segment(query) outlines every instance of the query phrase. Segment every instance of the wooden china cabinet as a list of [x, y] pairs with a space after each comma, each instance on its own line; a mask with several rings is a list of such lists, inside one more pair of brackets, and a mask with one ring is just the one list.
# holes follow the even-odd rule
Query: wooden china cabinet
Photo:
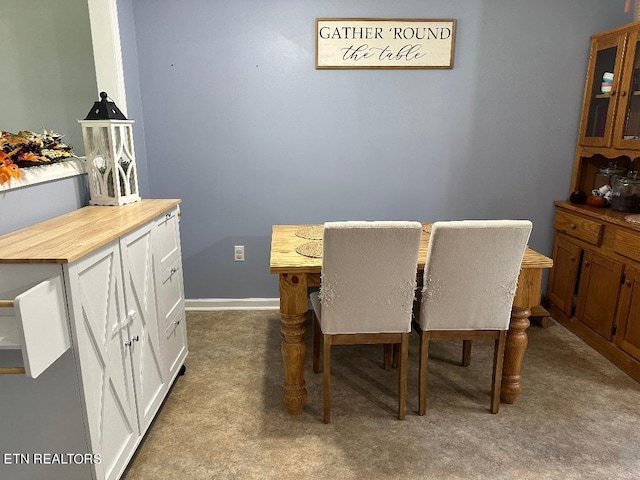
[[[557, 200], [554, 224], [553, 266], [549, 277], [547, 298], [552, 316], [636, 380], [640, 381], [640, 225], [626, 220], [631, 213]], [[640, 170], [640, 21], [592, 35], [590, 57], [583, 102], [583, 107], [571, 181], [570, 191], [580, 190], [588, 194], [597, 186], [596, 175], [599, 169], [611, 165], [628, 170]], [[604, 84], [608, 76], [610, 92]]]

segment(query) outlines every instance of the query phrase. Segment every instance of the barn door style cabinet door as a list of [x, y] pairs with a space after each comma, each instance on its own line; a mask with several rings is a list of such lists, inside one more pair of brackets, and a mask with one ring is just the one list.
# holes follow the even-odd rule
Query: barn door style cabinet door
[[163, 364], [160, 352], [153, 271], [152, 226], [148, 224], [74, 263], [69, 266], [70, 290], [73, 305], [74, 331], [78, 349], [80, 371], [84, 389], [92, 452], [100, 451], [103, 459], [99, 467], [104, 470], [102, 478], [111, 478], [124, 469], [131, 451], [141, 433], [145, 431], [162, 402], [164, 386]]
[[[0, 238], [0, 292], [7, 292], [0, 299], [0, 374], [0, 403], [11, 410], [10, 428], [0, 430], [0, 450], [16, 454], [15, 461], [1, 466], [11, 479], [54, 478], [77, 479], [116, 479], [121, 476], [179, 372], [187, 355], [186, 333], [179, 233], [179, 201], [161, 200], [144, 200], [124, 207], [89, 207], [18, 232]], [[62, 452], [79, 454], [80, 463], [72, 461], [66, 465], [47, 465], [27, 456], [34, 452], [53, 453]], [[2, 247], [33, 236], [38, 232], [47, 232], [33, 249], [10, 251]], [[60, 251], [40, 251], [46, 243]], [[70, 237], [70, 225], [78, 236]], [[160, 282], [167, 277], [169, 288]], [[33, 332], [42, 329], [40, 338]], [[50, 266], [44, 258], [55, 261]]]

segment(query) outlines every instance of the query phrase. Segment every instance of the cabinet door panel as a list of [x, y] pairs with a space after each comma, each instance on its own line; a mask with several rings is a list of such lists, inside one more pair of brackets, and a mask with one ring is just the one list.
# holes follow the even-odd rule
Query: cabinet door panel
[[16, 323], [18, 327], [26, 375], [32, 378], [36, 378], [64, 353], [70, 348], [66, 302], [61, 275], [56, 275], [38, 284], [15, 298]]
[[640, 35], [640, 31], [637, 27], [629, 32], [625, 53], [624, 67], [620, 87], [618, 104], [619, 103], [614, 133], [614, 146], [626, 149], [640, 149]]
[[70, 291], [72, 295], [74, 332], [76, 338], [86, 411], [91, 443], [92, 453], [101, 455], [102, 462], [96, 466], [98, 478], [115, 478], [123, 469], [129, 454], [134, 447], [138, 436], [138, 427], [136, 419], [131, 377], [130, 349], [127, 345], [131, 318], [126, 315], [122, 285], [121, 261], [118, 243], [112, 243], [69, 266]]
[[553, 254], [554, 264], [549, 276], [548, 291], [547, 295], [551, 301], [567, 315], [571, 317], [573, 308], [575, 288], [580, 262], [581, 248], [561, 237], [556, 236], [553, 249]]
[[149, 224], [120, 239], [120, 244], [124, 276], [125, 293], [127, 312], [136, 316], [130, 328], [133, 375], [140, 432], [144, 432], [152, 420], [162, 401], [163, 385], [163, 372], [158, 333], [158, 320], [156, 315], [155, 294], [154, 287], [151, 225]]
[[620, 281], [623, 269], [623, 263], [602, 256], [594, 252], [589, 251], [584, 254], [576, 315], [578, 319], [608, 340], [612, 340], [612, 330], [620, 287]]
[[[586, 146], [599, 146], [606, 147], [611, 145], [613, 126], [616, 110], [620, 77], [622, 70], [622, 57], [626, 35], [622, 34], [613, 34], [595, 38], [592, 43], [582, 117], [581, 126], [580, 144]], [[613, 74], [612, 86], [609, 93], [603, 89], [604, 73]]]
[[620, 300], [619, 310], [617, 318], [618, 331], [616, 337], [616, 343], [624, 350], [638, 359], [640, 359], [640, 270], [633, 268], [628, 268], [626, 272], [626, 278], [622, 288]]

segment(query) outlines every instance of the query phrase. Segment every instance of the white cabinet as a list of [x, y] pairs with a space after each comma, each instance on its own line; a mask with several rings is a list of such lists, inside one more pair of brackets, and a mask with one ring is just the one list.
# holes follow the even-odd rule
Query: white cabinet
[[161, 357], [158, 330], [160, 326], [156, 314], [156, 299], [153, 271], [152, 222], [68, 266], [68, 275], [73, 308], [73, 330], [77, 345], [92, 451], [101, 453], [102, 458], [100, 478], [115, 478], [124, 468], [141, 433], [147, 429], [162, 402], [165, 382], [171, 380], [164, 372], [164, 363]]
[[181, 252], [179, 230], [179, 209], [175, 208], [157, 219], [154, 234], [155, 257], [156, 261], [154, 265], [157, 290], [158, 306], [158, 317], [161, 323], [160, 329], [162, 353], [165, 371], [173, 378], [182, 365], [187, 353], [185, 311]]
[[[60, 218], [60, 237], [52, 226], [34, 226], [34, 232], [49, 231], [61, 251], [74, 244], [62, 259], [50, 252], [34, 253], [2, 254], [3, 245], [15, 244], [16, 238], [0, 237], [0, 405], [11, 413], [10, 429], [0, 428], [0, 452], [16, 454], [9, 463], [0, 458], [0, 478], [25, 479], [37, 478], [94, 479], [116, 479], [120, 477], [150, 425], [187, 355], [184, 301], [177, 201], [144, 201], [122, 207], [86, 207], [70, 218]], [[34, 462], [34, 452], [80, 454], [90, 459], [79, 464], [56, 465]], [[81, 236], [67, 238], [71, 229]], [[1, 375], [22, 369], [24, 374]], [[111, 215], [107, 221], [95, 215]]]

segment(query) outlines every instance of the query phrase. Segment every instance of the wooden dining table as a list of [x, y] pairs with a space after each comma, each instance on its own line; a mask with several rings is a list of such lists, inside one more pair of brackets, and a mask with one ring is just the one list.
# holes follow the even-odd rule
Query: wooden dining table
[[[279, 287], [282, 341], [281, 346], [285, 378], [283, 401], [291, 415], [301, 414], [307, 399], [304, 376], [306, 345], [304, 336], [308, 307], [308, 288], [320, 286], [322, 260], [320, 256], [308, 256], [321, 245], [321, 225], [272, 225], [270, 272], [279, 276]], [[553, 267], [551, 259], [527, 247], [524, 255], [513, 305], [505, 352], [501, 392], [501, 401], [510, 404], [514, 402], [522, 390], [521, 368], [528, 342], [526, 331], [530, 324], [531, 309], [540, 303], [543, 269]], [[431, 224], [424, 222], [419, 257], [417, 275], [418, 282], [422, 284], [422, 277], [429, 241]], [[307, 232], [316, 232], [310, 236]]]

